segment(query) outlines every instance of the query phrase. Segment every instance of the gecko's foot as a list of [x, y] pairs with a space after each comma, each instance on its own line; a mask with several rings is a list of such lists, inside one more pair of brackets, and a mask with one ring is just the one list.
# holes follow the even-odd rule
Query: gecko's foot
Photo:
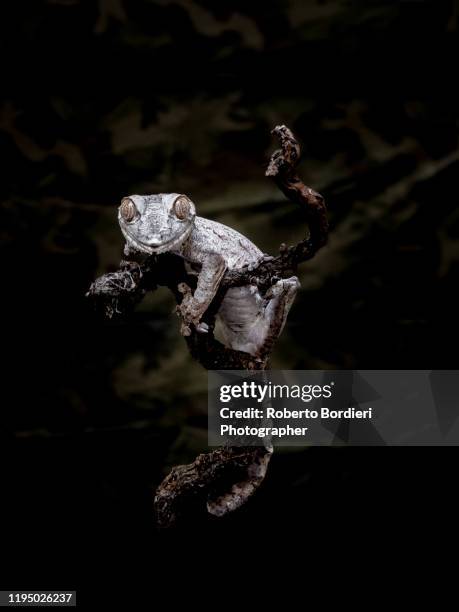
[[193, 328], [199, 333], [209, 333], [209, 327], [207, 323], [201, 321], [202, 311], [201, 305], [194, 300], [191, 290], [185, 283], [181, 283], [178, 287], [178, 289], [183, 295], [182, 302], [176, 306], [176, 313], [182, 319], [181, 332], [182, 336], [190, 336]]
[[270, 300], [277, 297], [281, 296], [285, 296], [287, 298], [294, 297], [301, 285], [297, 277], [296, 276], [286, 279], [279, 279], [273, 286], [269, 288], [266, 294], [266, 298]]

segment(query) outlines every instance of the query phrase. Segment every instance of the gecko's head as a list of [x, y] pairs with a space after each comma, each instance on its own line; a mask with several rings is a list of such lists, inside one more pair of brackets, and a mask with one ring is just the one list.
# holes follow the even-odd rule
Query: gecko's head
[[146, 255], [157, 254], [173, 250], [182, 244], [188, 237], [191, 232], [196, 214], [194, 204], [187, 196], [179, 194], [159, 194], [146, 196], [132, 195], [123, 199], [119, 208], [118, 215], [119, 224], [125, 238], [131, 248]]

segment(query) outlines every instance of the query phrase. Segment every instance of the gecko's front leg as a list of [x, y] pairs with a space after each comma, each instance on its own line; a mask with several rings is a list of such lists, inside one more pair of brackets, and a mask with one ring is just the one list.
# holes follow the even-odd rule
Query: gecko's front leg
[[207, 332], [207, 326], [201, 322], [201, 319], [215, 296], [227, 267], [225, 260], [219, 253], [206, 252], [199, 255], [199, 259], [195, 257], [193, 263], [197, 263], [201, 265], [196, 288], [193, 295], [188, 285], [182, 284], [178, 287], [184, 297], [177, 309], [182, 319], [182, 335], [188, 335], [191, 333], [191, 326], [195, 327], [198, 332]]

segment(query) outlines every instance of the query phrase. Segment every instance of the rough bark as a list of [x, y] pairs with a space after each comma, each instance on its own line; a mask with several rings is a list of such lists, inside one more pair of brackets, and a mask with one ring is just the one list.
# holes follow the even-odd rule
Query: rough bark
[[195, 515], [202, 515], [203, 509], [207, 509], [210, 514], [219, 517], [239, 508], [258, 487], [264, 478], [272, 451], [264, 447], [243, 448], [237, 447], [228, 448], [217, 449], [209, 453], [199, 455], [192, 464], [174, 467], [170, 473], [156, 490], [155, 507], [158, 525], [163, 528], [169, 527]]

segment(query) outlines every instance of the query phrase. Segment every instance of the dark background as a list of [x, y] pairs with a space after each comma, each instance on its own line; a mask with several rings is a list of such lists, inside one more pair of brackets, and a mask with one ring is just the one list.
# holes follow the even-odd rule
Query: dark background
[[[263, 175], [273, 144], [269, 130], [278, 123], [289, 124], [304, 144], [301, 177], [327, 198], [331, 224], [330, 244], [301, 269], [302, 288], [272, 359], [276, 368], [457, 368], [459, 221], [456, 181], [459, 167], [457, 69], [459, 7], [457, 2], [305, 1], [116, 0], [16, 2], [1, 19], [2, 102], [0, 108], [1, 191], [2, 329], [3, 366], [1, 412], [3, 540], [12, 579], [3, 587], [77, 588], [99, 577], [100, 567], [126, 568], [146, 553], [153, 559], [162, 545], [174, 554], [175, 535], [156, 532], [152, 512], [152, 492], [173, 464], [187, 462], [206, 449], [206, 372], [188, 356], [166, 289], [156, 292], [127, 321], [99, 322], [83, 298], [94, 277], [116, 268], [123, 248], [115, 211], [122, 197], [131, 193], [182, 192], [191, 196], [199, 213], [240, 229], [266, 251], [274, 253], [280, 242], [295, 242], [306, 232], [298, 212]], [[289, 529], [297, 538], [309, 536], [324, 516], [333, 518], [328, 533], [368, 531], [392, 518], [409, 531], [429, 503], [447, 512], [456, 459], [454, 449], [315, 449], [277, 453], [262, 488], [249, 505], [224, 521], [205, 521], [184, 528], [199, 536], [203, 548], [241, 534], [273, 535]]]

